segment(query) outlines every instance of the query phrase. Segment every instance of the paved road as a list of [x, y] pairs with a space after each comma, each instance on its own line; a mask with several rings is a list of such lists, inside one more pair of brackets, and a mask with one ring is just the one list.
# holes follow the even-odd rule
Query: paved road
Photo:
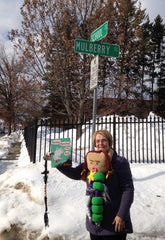
[[16, 160], [0, 160], [0, 175], [4, 173], [8, 170], [10, 169], [14, 169], [16, 165], [17, 166], [18, 165], [18, 161]]
[[4, 136], [6, 135], [4, 133], [0, 133], [0, 138]]
[[1, 159], [0, 160], [0, 174], [4, 173], [7, 170], [11, 168], [15, 168], [13, 167], [17, 166], [18, 159], [20, 154], [20, 149], [21, 143], [19, 142], [14, 142], [16, 143], [12, 143], [12, 146], [8, 148], [8, 154], [4, 157]]

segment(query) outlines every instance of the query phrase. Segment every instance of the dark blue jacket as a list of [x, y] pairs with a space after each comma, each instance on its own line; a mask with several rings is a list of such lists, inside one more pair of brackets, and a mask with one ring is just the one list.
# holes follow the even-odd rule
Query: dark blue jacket
[[[116, 235], [115, 231], [115, 227], [112, 223], [115, 217], [118, 216], [122, 218], [125, 222], [125, 228], [124, 232], [129, 233], [133, 233], [132, 225], [130, 217], [130, 208], [133, 201], [134, 192], [134, 188], [129, 164], [127, 160], [123, 157], [118, 156], [115, 151], [113, 155], [112, 162], [113, 172], [111, 176], [111, 181], [106, 182], [107, 190], [110, 197], [110, 201], [104, 203], [104, 207], [103, 220], [99, 227], [95, 224], [86, 216], [86, 227], [88, 231], [94, 235]], [[80, 164], [77, 168], [67, 167], [57, 167], [60, 171], [70, 178], [77, 180], [80, 180], [81, 176], [81, 173], [83, 169], [83, 164]]]

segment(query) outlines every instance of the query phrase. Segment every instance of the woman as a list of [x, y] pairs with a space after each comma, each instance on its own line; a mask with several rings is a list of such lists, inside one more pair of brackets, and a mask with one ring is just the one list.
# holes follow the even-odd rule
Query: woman
[[[129, 212], [131, 205], [133, 201], [134, 189], [131, 172], [128, 161], [123, 157], [118, 156], [116, 152], [112, 148], [112, 137], [110, 133], [106, 130], [99, 130], [94, 133], [93, 138], [93, 144], [98, 151], [104, 151], [108, 153], [111, 163], [113, 170], [111, 176], [111, 180], [105, 182], [107, 194], [109, 195], [110, 201], [107, 202], [104, 207], [103, 217], [103, 221], [98, 225], [92, 222], [88, 215], [86, 218], [86, 227], [90, 234], [91, 240], [126, 240], [126, 235], [133, 232], [132, 225]], [[78, 165], [76, 168], [59, 166], [58, 168], [60, 171], [70, 178], [77, 180], [81, 180], [81, 174], [83, 171], [83, 164]], [[46, 160], [50, 159], [50, 154], [46, 154]]]

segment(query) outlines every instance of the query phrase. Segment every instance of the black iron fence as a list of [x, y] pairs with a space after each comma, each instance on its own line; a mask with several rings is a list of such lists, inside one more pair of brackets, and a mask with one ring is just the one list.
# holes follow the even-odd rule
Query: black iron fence
[[[165, 163], [165, 119], [151, 114], [148, 118], [144, 119], [140, 119], [133, 117], [128, 117], [110, 116], [96, 119], [96, 130], [102, 129], [106, 129], [111, 132], [113, 139], [113, 147], [117, 152], [118, 154], [123, 156], [127, 158], [129, 162], [134, 163]], [[86, 153], [92, 149], [92, 120], [88, 121], [84, 121], [81, 125], [78, 121], [63, 120], [59, 121], [46, 119], [39, 120], [41, 121], [36, 121], [25, 129], [25, 138], [30, 156], [32, 162], [40, 161], [46, 152], [50, 151], [50, 143], [51, 139], [66, 138], [70, 137], [72, 146], [72, 160], [76, 162], [83, 162], [85, 157]], [[78, 138], [79, 132], [81, 129], [81, 137]]]
[[26, 127], [25, 126], [24, 133], [24, 137], [28, 151], [30, 158], [30, 159], [34, 164], [36, 161], [36, 150], [37, 134], [38, 123], [37, 118], [35, 121], [31, 123]]

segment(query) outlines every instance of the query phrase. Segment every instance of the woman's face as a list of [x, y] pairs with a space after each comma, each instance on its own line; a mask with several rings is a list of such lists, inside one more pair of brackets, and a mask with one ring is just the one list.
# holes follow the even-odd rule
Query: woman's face
[[109, 143], [107, 139], [107, 138], [100, 134], [97, 134], [96, 137], [96, 146], [97, 150], [102, 150], [108, 152], [110, 148]]

